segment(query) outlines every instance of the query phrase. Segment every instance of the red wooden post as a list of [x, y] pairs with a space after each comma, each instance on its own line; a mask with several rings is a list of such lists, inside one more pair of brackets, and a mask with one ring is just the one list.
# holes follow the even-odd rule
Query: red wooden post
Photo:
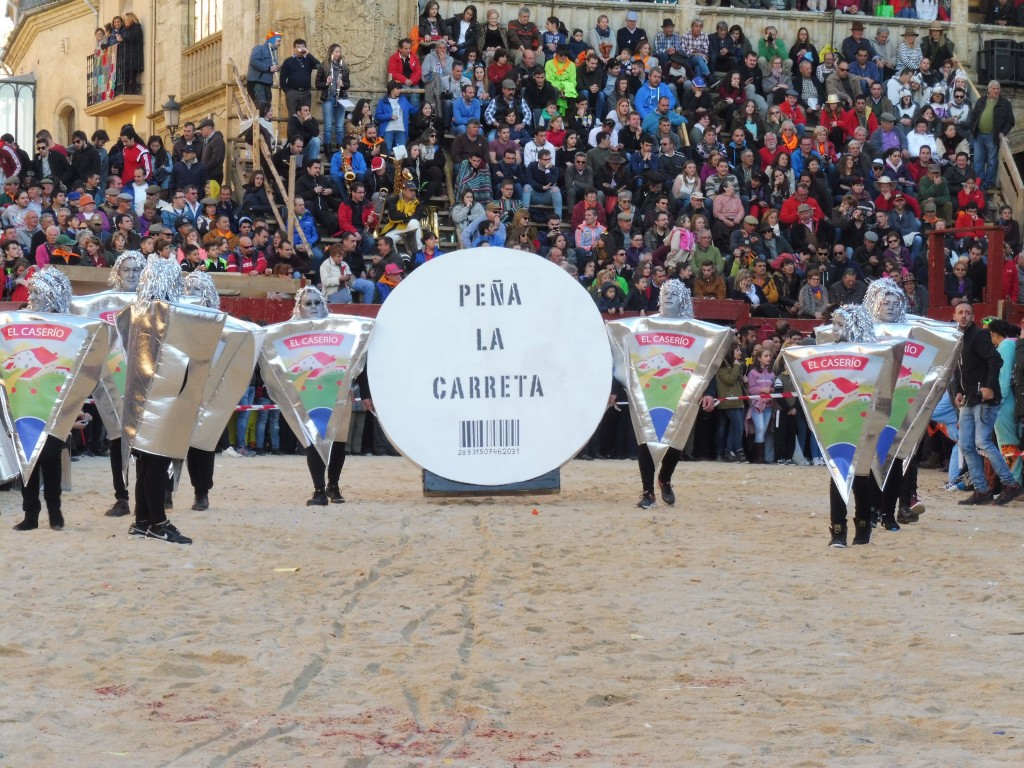
[[1003, 294], [1003, 275], [1004, 263], [1003, 254], [1004, 232], [1001, 227], [990, 225], [981, 227], [942, 229], [931, 230], [926, 234], [927, 238], [929, 279], [928, 283], [929, 301], [929, 317], [936, 313], [944, 318], [948, 313], [948, 305], [944, 291], [947, 263], [945, 255], [945, 237], [951, 235], [955, 236], [982, 230], [988, 241], [987, 272], [987, 284], [982, 303], [976, 311], [982, 311], [986, 314], [995, 314]]

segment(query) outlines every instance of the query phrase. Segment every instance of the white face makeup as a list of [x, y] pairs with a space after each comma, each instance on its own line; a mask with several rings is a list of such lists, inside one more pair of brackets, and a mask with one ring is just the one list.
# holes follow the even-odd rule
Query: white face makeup
[[305, 319], [320, 319], [328, 316], [328, 310], [326, 305], [318, 292], [306, 291], [299, 300], [298, 311], [300, 318]]
[[139, 259], [128, 258], [123, 261], [118, 270], [118, 276], [121, 282], [121, 290], [127, 292], [134, 292], [137, 288], [143, 267], [143, 263]]

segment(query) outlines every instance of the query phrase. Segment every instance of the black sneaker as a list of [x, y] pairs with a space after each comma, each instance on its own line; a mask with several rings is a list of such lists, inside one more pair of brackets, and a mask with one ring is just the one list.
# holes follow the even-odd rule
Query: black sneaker
[[831, 537], [829, 545], [830, 548], [847, 548], [847, 525], [837, 523], [830, 525]]
[[329, 485], [326, 490], [327, 496], [332, 503], [346, 503], [340, 491], [339, 485]]
[[888, 513], [883, 515], [880, 522], [883, 529], [892, 532], [897, 532], [901, 530], [894, 514]]
[[147, 537], [161, 540], [169, 543], [188, 544], [192, 544], [192, 539], [181, 534], [178, 530], [169, 520], [165, 520], [164, 522], [150, 526], [145, 533]]
[[661, 498], [665, 504], [670, 506], [674, 505], [676, 498], [672, 486], [670, 482], [659, 481], [659, 486]]
[[64, 530], [65, 525], [65, 521], [61, 513], [59, 512], [49, 514], [49, 526], [52, 530], [59, 531]]
[[38, 529], [38, 521], [34, 522], [24, 519], [18, 523], [13, 526], [13, 530], [20, 531], [34, 530]]
[[313, 496], [306, 502], [306, 506], [328, 506], [328, 498], [326, 493], [323, 489], [314, 490]]
[[130, 514], [130, 509], [128, 501], [119, 499], [105, 512], [105, 516], [110, 517], [122, 517]]
[[904, 506], [900, 506], [896, 514], [897, 523], [904, 524], [914, 523], [918, 521], [920, 516], [912, 511], [911, 507]]
[[202, 493], [204, 494], [196, 494], [194, 502], [191, 509], [195, 511], [206, 511], [209, 507], [208, 494]]
[[641, 509], [648, 510], [655, 507], [657, 503], [653, 492], [644, 492], [636, 506]]
[[129, 528], [128, 533], [131, 535], [146, 537], [149, 526], [148, 523], [132, 523]]
[[856, 532], [852, 542], [853, 545], [866, 545], [870, 543], [871, 533], [872, 529], [868, 520], [855, 520], [855, 526]]
[[1005, 505], [1019, 496], [1022, 491], [1021, 485], [1016, 483], [1010, 484], [1004, 483], [998, 498], [993, 502], [998, 505]]
[[987, 505], [992, 503], [994, 498], [991, 490], [980, 492], [975, 489], [967, 499], [961, 499], [958, 503], [960, 505]]

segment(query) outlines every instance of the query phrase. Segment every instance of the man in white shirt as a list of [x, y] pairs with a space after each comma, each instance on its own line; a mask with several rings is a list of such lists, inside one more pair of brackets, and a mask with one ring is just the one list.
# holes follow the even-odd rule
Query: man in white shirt
[[523, 166], [528, 167], [531, 162], [536, 162], [540, 151], [545, 149], [549, 150], [552, 158], [556, 155], [556, 149], [546, 138], [546, 129], [541, 127], [536, 130], [534, 141], [527, 143], [523, 150]]

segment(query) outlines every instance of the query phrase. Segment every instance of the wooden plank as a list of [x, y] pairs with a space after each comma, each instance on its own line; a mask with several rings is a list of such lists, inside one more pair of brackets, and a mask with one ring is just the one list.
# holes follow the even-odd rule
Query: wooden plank
[[[231, 273], [209, 273], [218, 291], [225, 296], [238, 296], [250, 298], [266, 298], [269, 293], [295, 294], [302, 287], [303, 281], [297, 279], [259, 275], [243, 275]], [[66, 274], [71, 282], [75, 295], [82, 295], [107, 290], [108, 269], [82, 266], [53, 265]]]

